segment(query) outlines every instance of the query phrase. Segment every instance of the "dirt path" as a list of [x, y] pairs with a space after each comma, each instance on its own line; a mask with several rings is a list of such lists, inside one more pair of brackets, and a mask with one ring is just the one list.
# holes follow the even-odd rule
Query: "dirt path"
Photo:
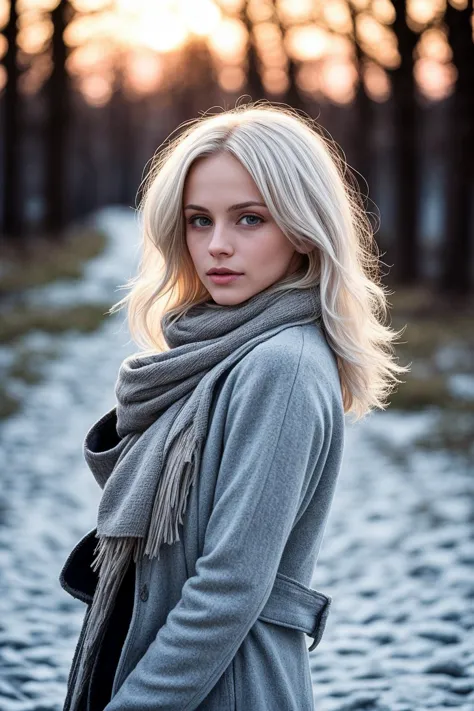
[[[415, 433], [430, 426], [430, 415], [403, 415], [390, 412], [374, 414], [358, 425], [347, 425], [345, 459], [314, 579], [314, 586], [333, 596], [333, 604], [323, 639], [311, 656], [316, 711], [420, 711], [453, 708], [474, 710], [474, 472], [456, 469], [450, 457], [417, 452], [410, 443]], [[89, 335], [74, 333], [54, 338], [62, 353], [46, 370], [44, 381], [30, 389], [24, 410], [0, 425], [0, 463], [2, 480], [0, 504], [0, 711], [61, 711], [67, 676], [85, 606], [64, 592], [58, 582], [59, 571], [73, 544], [94, 525], [100, 492], [82, 458], [82, 440], [91, 423], [114, 404], [114, 383], [121, 360], [138, 349], [129, 340], [122, 314], [108, 318], [101, 330]], [[112, 236], [109, 250], [90, 265], [82, 284], [65, 284], [36, 291], [33, 298], [76, 302], [104, 298], [114, 301], [122, 295], [113, 289], [129, 277], [136, 254], [136, 225], [129, 211], [105, 211], [100, 219]]]

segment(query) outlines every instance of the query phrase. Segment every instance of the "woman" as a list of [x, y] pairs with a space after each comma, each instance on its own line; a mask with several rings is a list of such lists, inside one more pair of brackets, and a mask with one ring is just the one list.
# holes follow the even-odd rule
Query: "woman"
[[[266, 104], [248, 105], [196, 120], [160, 154], [150, 174], [142, 202], [143, 254], [139, 274], [131, 280], [129, 294], [110, 310], [127, 305], [131, 333], [145, 350], [122, 361], [116, 385], [117, 405], [92, 426], [85, 438], [84, 457], [103, 491], [96, 526], [73, 549], [60, 575], [63, 587], [88, 605], [70, 673], [64, 711], [192, 711], [308, 711], [314, 709], [306, 635], [312, 638], [311, 651], [321, 639], [332, 598], [310, 587], [341, 463], [344, 440], [344, 413], [353, 412], [357, 418], [379, 406], [405, 369], [394, 363], [392, 342], [398, 336], [377, 318], [387, 310], [384, 290], [378, 280], [370, 226], [356, 195], [343, 178], [344, 167], [308, 118]], [[217, 276], [219, 270], [232, 270], [234, 276]]]

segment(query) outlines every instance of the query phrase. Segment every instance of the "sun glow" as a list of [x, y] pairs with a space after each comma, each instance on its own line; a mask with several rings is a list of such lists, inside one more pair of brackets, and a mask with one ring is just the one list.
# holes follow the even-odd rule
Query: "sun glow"
[[192, 35], [200, 37], [211, 36], [218, 26], [221, 20], [222, 12], [218, 5], [212, 0], [146, 0], [116, 0], [116, 11], [128, 35], [128, 45], [140, 45], [161, 53], [170, 52], [181, 48]]
[[[69, 0], [72, 8], [64, 34], [67, 51], [66, 66], [76, 85], [96, 106], [106, 103], [112, 92], [116, 66], [120, 66], [123, 78], [132, 95], [144, 95], [180, 83], [181, 52], [197, 38], [212, 59], [220, 89], [231, 93], [245, 91], [248, 47], [253, 42], [262, 83], [267, 91], [277, 97], [288, 89], [288, 59], [292, 60], [299, 88], [313, 96], [325, 95], [344, 104], [353, 97], [357, 84], [355, 73], [354, 32], [366, 58], [364, 76], [366, 90], [374, 101], [385, 101], [390, 92], [389, 73], [400, 64], [398, 43], [392, 26], [395, 16], [393, 0], [249, 0]], [[415, 79], [422, 93], [434, 100], [445, 98], [455, 89], [456, 73], [446, 28], [442, 21], [447, 2], [458, 8], [463, 8], [468, 0], [407, 0], [407, 14], [410, 27], [421, 34], [415, 52]], [[35, 93], [51, 73], [50, 44], [54, 28], [50, 14], [58, 5], [59, 0], [17, 0], [19, 61], [22, 71], [21, 90]], [[0, 30], [8, 23], [10, 1], [0, 0]], [[5, 36], [0, 35], [0, 59], [8, 48]], [[5, 82], [5, 71], [0, 66], [0, 92]]]
[[214, 54], [224, 61], [232, 63], [241, 62], [244, 58], [248, 37], [247, 31], [243, 23], [236, 19], [226, 18], [221, 21], [216, 32], [213, 33], [209, 39], [209, 45]]

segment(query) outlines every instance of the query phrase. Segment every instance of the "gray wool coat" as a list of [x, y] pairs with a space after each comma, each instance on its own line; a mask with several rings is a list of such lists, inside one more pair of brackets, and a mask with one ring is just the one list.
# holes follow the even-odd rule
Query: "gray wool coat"
[[[208, 436], [203, 450], [199, 478], [191, 489], [179, 542], [163, 545], [160, 560], [145, 557], [136, 564], [130, 586], [127, 622], [120, 612], [110, 623], [109, 650], [99, 655], [92, 677], [86, 711], [314, 711], [309, 655], [322, 638], [332, 598], [328, 593], [310, 587], [342, 460], [344, 441], [344, 411], [335, 355], [317, 323], [286, 327], [247, 353], [218, 383], [212, 403]], [[61, 572], [60, 583], [65, 590], [87, 604], [86, 621], [96, 579], [89, 566], [96, 539], [94, 528], [73, 548]], [[74, 659], [67, 684], [74, 683]], [[80, 647], [83, 627], [75, 655]]]

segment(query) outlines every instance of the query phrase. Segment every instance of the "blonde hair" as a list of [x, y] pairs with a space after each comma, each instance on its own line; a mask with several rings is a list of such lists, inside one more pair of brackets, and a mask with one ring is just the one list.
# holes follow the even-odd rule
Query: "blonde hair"
[[[385, 409], [387, 396], [399, 380], [396, 375], [410, 370], [395, 363], [393, 342], [400, 334], [382, 323], [381, 316], [387, 317], [387, 293], [380, 281], [378, 256], [371, 226], [358, 191], [346, 177], [347, 165], [309, 117], [297, 113], [289, 107], [254, 102], [212, 115], [202, 116], [184, 124], [184, 130], [155, 154], [138, 210], [142, 219], [143, 248], [138, 273], [122, 288], [131, 288], [126, 296], [111, 307], [110, 314], [128, 304], [128, 322], [131, 335], [137, 343], [152, 351], [165, 349], [160, 320], [163, 313], [169, 313], [172, 320], [181, 316], [193, 305], [211, 298], [198, 276], [186, 245], [182, 204], [185, 181], [189, 168], [196, 159], [225, 151], [236, 157], [251, 175], [276, 223], [293, 245], [305, 252], [305, 261], [300, 269], [272, 285], [268, 290], [275, 292], [290, 288], [308, 288], [320, 282], [322, 322], [326, 338], [337, 359], [345, 413], [352, 412], [358, 420], [374, 408]], [[163, 307], [162, 298], [167, 294], [167, 305]]]

